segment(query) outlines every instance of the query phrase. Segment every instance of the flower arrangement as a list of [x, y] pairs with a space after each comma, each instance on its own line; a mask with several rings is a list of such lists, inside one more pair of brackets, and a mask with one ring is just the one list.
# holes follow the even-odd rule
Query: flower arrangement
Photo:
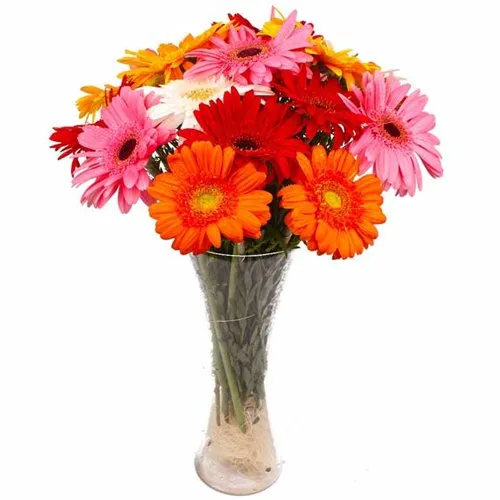
[[[303, 241], [309, 250], [341, 260], [361, 254], [378, 236], [377, 226], [387, 221], [382, 209], [384, 191], [393, 191], [400, 196], [412, 196], [422, 188], [422, 166], [433, 178], [442, 176], [441, 156], [436, 148], [440, 141], [432, 134], [435, 118], [424, 110], [428, 99], [391, 71], [384, 71], [374, 62], [363, 62], [349, 50], [338, 51], [306, 21], [298, 21], [296, 11], [286, 17], [273, 7], [270, 20], [259, 28], [239, 14], [229, 15], [228, 21], [214, 23], [199, 36], [189, 35], [178, 44], [168, 43], [153, 49], [129, 51], [118, 61], [126, 66], [119, 85], [86, 86], [76, 105], [85, 124], [56, 128], [50, 138], [60, 159], [70, 158], [74, 186], [86, 185], [81, 202], [100, 209], [115, 197], [121, 212], [126, 213], [140, 200], [148, 206], [158, 234], [183, 254], [192, 254], [206, 296], [214, 344], [215, 401], [207, 447], [199, 463], [200, 476], [220, 490], [239, 493], [256, 491], [274, 480], [277, 463], [270, 440], [263, 386], [269, 325], [289, 252]], [[250, 486], [215, 484], [220, 474], [209, 474], [223, 463], [237, 475], [255, 480]]]
[[82, 87], [86, 95], [76, 101], [80, 115], [88, 124], [57, 128], [51, 136], [60, 158], [71, 157], [74, 186], [89, 183], [80, 201], [100, 209], [114, 196], [123, 214], [140, 200], [148, 205], [160, 237], [173, 240], [173, 247], [183, 253], [201, 254], [212, 248], [231, 254], [235, 244], [245, 243], [245, 253], [261, 253], [294, 248], [302, 241], [312, 250], [338, 258], [354, 257], [372, 244], [378, 233], [376, 225], [386, 221], [381, 209], [383, 190], [393, 190], [399, 195], [414, 195], [422, 186], [421, 165], [433, 178], [443, 175], [437, 139], [431, 132], [435, 123], [434, 116], [424, 111], [428, 98], [390, 72], [381, 72], [376, 63], [364, 63], [348, 50], [337, 51], [306, 22], [298, 21], [296, 11], [285, 18], [273, 7], [271, 18], [260, 30], [239, 14], [229, 16], [229, 21], [216, 23], [199, 36], [188, 35], [179, 45], [163, 44], [155, 50], [130, 51], [119, 61], [129, 67], [118, 76], [122, 78], [121, 86]]

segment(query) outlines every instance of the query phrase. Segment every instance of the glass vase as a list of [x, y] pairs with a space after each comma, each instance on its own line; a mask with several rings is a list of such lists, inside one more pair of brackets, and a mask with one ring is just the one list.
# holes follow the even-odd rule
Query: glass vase
[[238, 244], [233, 255], [221, 254], [210, 252], [192, 258], [206, 300], [213, 346], [214, 395], [205, 442], [194, 460], [199, 477], [213, 489], [229, 494], [245, 495], [259, 492], [271, 486], [280, 476], [280, 465], [277, 457], [267, 411], [265, 388], [265, 376], [268, 363], [268, 343], [272, 320], [291, 255], [281, 252], [259, 255], [238, 255]]

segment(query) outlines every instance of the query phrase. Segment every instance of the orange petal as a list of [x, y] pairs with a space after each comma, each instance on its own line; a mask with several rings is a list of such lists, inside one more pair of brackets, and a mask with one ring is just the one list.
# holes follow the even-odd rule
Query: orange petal
[[206, 173], [210, 173], [211, 161], [212, 154], [213, 150], [213, 145], [208, 141], [196, 141], [191, 145], [191, 149], [194, 155], [198, 170]]
[[376, 193], [367, 193], [369, 194], [362, 193], [363, 204], [366, 206], [367, 205], [371, 205], [378, 206], [382, 205], [383, 201], [384, 201], [382, 196], [380, 194]]
[[193, 254], [197, 255], [206, 251], [210, 248], [210, 243], [207, 237], [207, 231], [205, 227], [201, 227], [198, 232], [198, 236], [193, 249]]
[[176, 199], [176, 193], [171, 190], [172, 189], [168, 189], [161, 187], [156, 187], [154, 184], [147, 189], [148, 194], [157, 200], [168, 202]]
[[174, 238], [180, 234], [183, 230], [182, 223], [177, 219], [162, 219], [157, 222], [155, 229], [157, 233], [161, 236], [162, 239], [169, 239]]
[[156, 176], [153, 180], [152, 185], [159, 188], [167, 188], [172, 189], [176, 188], [180, 186], [180, 182], [178, 178], [174, 174], [170, 172], [165, 172]]
[[221, 174], [222, 166], [223, 162], [222, 157], [222, 150], [220, 145], [216, 145], [213, 150], [212, 155], [210, 161], [210, 171], [211, 175], [219, 177]]
[[178, 251], [180, 250], [180, 248], [179, 244], [181, 239], [185, 234], [187, 232], [187, 228], [186, 227], [182, 227], [181, 231], [177, 235], [174, 240], [172, 244], [172, 248]]
[[339, 238], [340, 230], [337, 228], [331, 228], [331, 232], [330, 230], [328, 237], [329, 238], [328, 247], [328, 254], [333, 254], [338, 251], [339, 243]]
[[199, 235], [199, 228], [189, 227], [179, 238], [179, 249], [182, 254], [186, 254], [191, 252], [196, 242]]
[[329, 154], [328, 165], [329, 169], [336, 171], [343, 172], [348, 179], [351, 180], [357, 175], [359, 168], [359, 164], [353, 155], [346, 150], [337, 150]]
[[241, 224], [237, 221], [229, 217], [225, 217], [217, 222], [217, 225], [222, 234], [227, 238], [234, 242], [239, 243], [243, 242], [243, 230]]
[[243, 230], [249, 232], [254, 233], [259, 231], [261, 227], [260, 220], [253, 214], [247, 210], [239, 209], [237, 212], [237, 217], [239, 221], [243, 226]]
[[312, 148], [312, 163], [313, 167], [316, 172], [326, 169], [327, 163], [327, 156], [326, 151], [324, 147], [320, 145], [317, 145]]
[[219, 229], [216, 224], [213, 223], [207, 226], [207, 236], [213, 246], [217, 248], [220, 248], [221, 244], [221, 235]]
[[305, 240], [309, 239], [314, 235], [316, 231], [317, 223], [315, 219], [312, 219], [307, 226], [303, 229], [301, 233], [301, 237]]
[[379, 207], [378, 207], [371, 209], [366, 209], [365, 207], [365, 215], [372, 223], [377, 224], [381, 224], [386, 222], [386, 217], [385, 215]]
[[312, 202], [308, 201], [304, 202], [301, 202], [299, 206], [298, 207], [298, 211], [299, 209], [301, 213], [306, 214], [315, 214], [317, 210], [317, 206]]
[[256, 189], [263, 187], [266, 179], [266, 174], [262, 172], [257, 172], [253, 164], [249, 163], [242, 167], [237, 169], [231, 176], [230, 179], [236, 186], [239, 193], [247, 193]]
[[349, 229], [348, 234], [353, 248], [357, 254], [361, 254], [363, 252], [364, 248], [363, 242], [359, 235], [358, 234], [354, 229]]
[[357, 180], [355, 182], [357, 189], [364, 193], [372, 193], [381, 194], [383, 190], [382, 184], [379, 178], [372, 174], [368, 174], [361, 177]]
[[367, 236], [372, 240], [376, 239], [378, 236], [378, 230], [369, 220], [365, 219], [360, 222], [358, 226], [362, 233], [362, 235], [360, 232], [360, 237]]
[[225, 178], [233, 165], [234, 162], [235, 152], [232, 148], [228, 147], [226, 147], [223, 151], [223, 161], [221, 175], [220, 173], [221, 178]]
[[189, 173], [187, 169], [181, 154], [177, 151], [168, 157], [168, 163], [169, 169], [172, 173], [174, 175], [181, 178], [185, 178], [189, 176]]
[[304, 186], [296, 184], [290, 185], [283, 188], [278, 192], [278, 196], [283, 197], [283, 202], [289, 203], [290, 202], [301, 202], [307, 200], [307, 192]]
[[314, 171], [310, 161], [303, 153], [297, 153], [296, 159], [307, 180], [311, 181], [314, 177]]
[[344, 259], [348, 258], [350, 255], [350, 249], [349, 240], [345, 232], [341, 231], [343, 232], [339, 232], [338, 239], [339, 246], [338, 249], [340, 256]]
[[273, 196], [269, 192], [262, 190], [256, 190], [249, 193], [238, 196], [238, 206], [248, 208], [259, 207], [259, 208], [263, 205], [267, 205], [272, 202]]
[[196, 158], [191, 150], [188, 146], [184, 146], [180, 148], [180, 153], [185, 166], [185, 170], [188, 176], [195, 176], [200, 171]]
[[171, 199], [165, 199], [167, 200], [156, 203], [153, 203], [149, 208], [149, 213], [151, 217], [156, 218], [164, 214], [168, 214], [177, 211], [177, 203]]
[[324, 221], [320, 220], [317, 225], [315, 236], [315, 239], [317, 243], [318, 249], [323, 252], [327, 251], [329, 244], [329, 238], [328, 238], [330, 231], [329, 225]]

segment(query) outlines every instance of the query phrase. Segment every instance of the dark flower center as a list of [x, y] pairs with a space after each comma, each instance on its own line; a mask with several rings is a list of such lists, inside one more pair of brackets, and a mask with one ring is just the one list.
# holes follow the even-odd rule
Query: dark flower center
[[253, 151], [260, 149], [258, 144], [253, 138], [249, 137], [240, 137], [233, 142], [233, 144], [236, 149], [248, 151], [248, 150]]
[[384, 129], [391, 137], [398, 138], [401, 136], [401, 130], [393, 123], [385, 123], [383, 127]]
[[120, 161], [124, 161], [128, 159], [132, 154], [137, 144], [137, 143], [136, 139], [131, 138], [126, 141], [122, 146], [118, 154], [118, 157]]
[[253, 47], [249, 48], [243, 49], [239, 51], [236, 54], [238, 58], [247, 58], [252, 57], [258, 55], [262, 52], [262, 48], [258, 47]]

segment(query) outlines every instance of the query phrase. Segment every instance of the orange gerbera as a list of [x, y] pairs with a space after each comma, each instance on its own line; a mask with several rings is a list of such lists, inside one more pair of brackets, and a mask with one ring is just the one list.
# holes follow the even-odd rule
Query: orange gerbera
[[113, 97], [119, 93], [119, 88], [111, 85], [105, 85], [104, 89], [93, 86], [85, 86], [81, 88], [81, 91], [87, 94], [79, 98], [76, 102], [77, 107], [79, 111], [79, 118], [91, 118], [91, 121], [95, 121], [95, 116], [100, 109], [107, 106]]
[[246, 237], [256, 239], [261, 238], [261, 228], [271, 217], [268, 205], [272, 200], [272, 194], [260, 189], [265, 182], [266, 174], [257, 171], [251, 163], [239, 168], [234, 168], [235, 151], [229, 147], [222, 149], [219, 145], [213, 146], [209, 141], [198, 141], [189, 146], [183, 146], [180, 150], [168, 157], [170, 172], [157, 175], [147, 192], [159, 201], [151, 205], [149, 211], [151, 216], [157, 220], [156, 231], [164, 239], [174, 239], [172, 247], [184, 254], [192, 252], [198, 254], [205, 252], [212, 247], [221, 248], [222, 236], [238, 244]]
[[306, 52], [313, 55], [316, 61], [326, 67], [338, 77], [344, 79], [349, 90], [357, 83], [361, 83], [362, 76], [366, 71], [372, 73], [380, 69], [378, 65], [372, 62], [363, 63], [357, 56], [351, 54], [352, 50], [348, 49], [336, 52], [330, 44], [322, 37], [318, 37], [313, 40], [314, 45], [306, 49]]
[[134, 88], [145, 86], [156, 86], [167, 83], [169, 80], [183, 79], [183, 73], [193, 65], [191, 62], [186, 61], [185, 54], [193, 50], [204, 47], [212, 36], [216, 34], [221, 36], [228, 31], [230, 23], [226, 24], [222, 23], [215, 23], [207, 30], [198, 36], [194, 37], [190, 34], [185, 37], [178, 46], [174, 44], [161, 44], [156, 51], [149, 49], [134, 51], [127, 50], [125, 51], [128, 56], [119, 59], [118, 62], [128, 65], [130, 69], [119, 74], [120, 78], [125, 76], [131, 81]]
[[386, 219], [381, 209], [383, 199], [381, 195], [383, 187], [376, 175], [368, 174], [355, 181], [355, 177], [358, 173], [358, 162], [347, 150], [336, 150], [327, 155], [323, 146], [315, 146], [312, 151], [312, 161], [300, 152], [296, 156], [305, 178], [303, 184], [295, 184], [282, 188], [278, 194], [282, 197], [281, 206], [291, 210], [286, 216], [285, 221], [292, 233], [301, 237], [307, 244], [310, 250], [318, 251], [318, 254], [331, 254], [336, 258], [347, 258], [362, 253], [364, 248], [370, 246], [379, 234], [374, 224], [384, 223]]

